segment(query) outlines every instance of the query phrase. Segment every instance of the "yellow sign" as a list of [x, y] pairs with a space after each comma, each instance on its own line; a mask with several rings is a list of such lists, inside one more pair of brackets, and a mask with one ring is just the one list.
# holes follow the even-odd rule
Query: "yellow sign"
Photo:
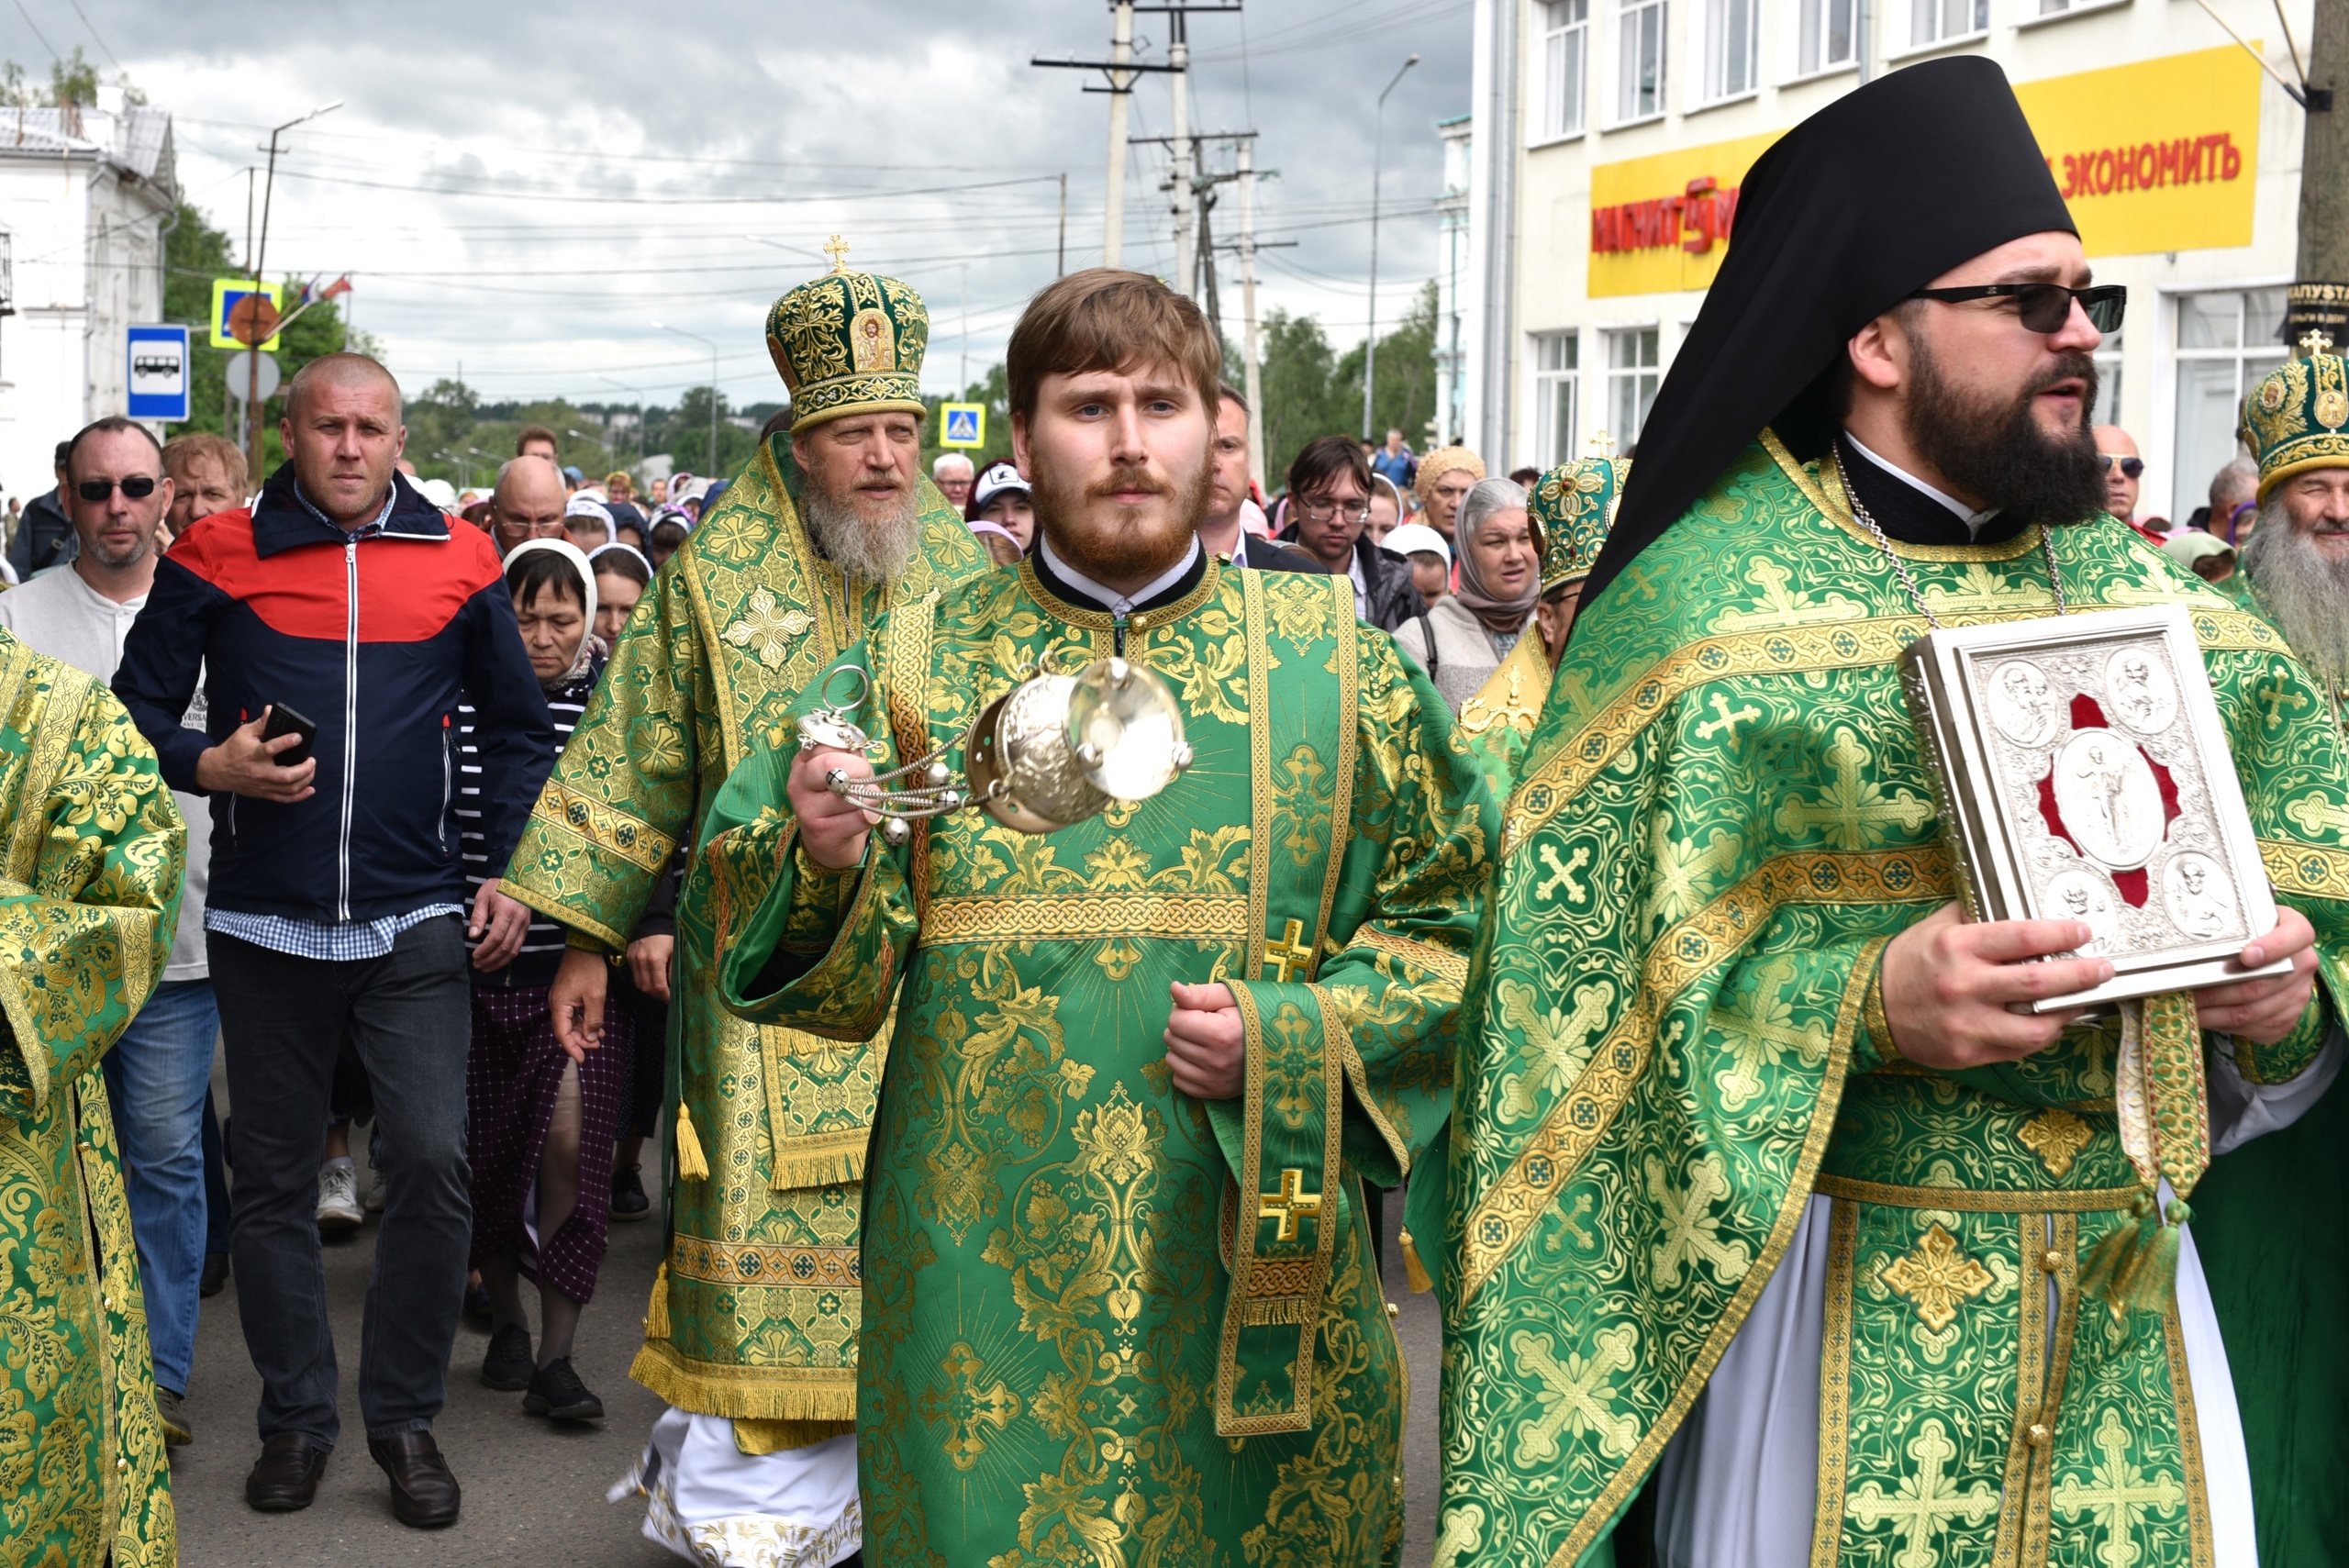
[[[249, 346], [228, 332], [229, 313], [239, 301], [258, 292], [265, 294], [273, 307], [283, 307], [283, 285], [273, 284], [262, 288], [250, 280], [215, 279], [213, 283], [209, 340], [210, 347], [240, 350]], [[280, 338], [273, 333], [260, 348], [264, 351], [275, 351], [280, 346]]]
[[950, 449], [976, 449], [985, 446], [986, 406], [984, 403], [948, 403], [940, 404], [941, 433], [940, 446]]
[[1698, 290], [1709, 287], [1719, 269], [1733, 219], [1738, 189], [1753, 162], [1783, 133], [1769, 133], [1592, 167], [1591, 173], [1591, 222], [1587, 293], [1592, 297]]
[[2261, 94], [2261, 68], [2247, 51], [2232, 45], [2016, 85], [2016, 93], [2078, 227], [2087, 254], [2096, 256], [2249, 245], [2252, 241]]
[[[2261, 88], [2260, 68], [2246, 51], [2232, 45], [2018, 84], [2014, 89], [2091, 256], [2243, 246], [2252, 243]], [[1593, 166], [1586, 295], [1593, 297], [1702, 290], [1711, 284], [1731, 234], [1742, 182], [1755, 161], [1782, 133], [1771, 133]]]

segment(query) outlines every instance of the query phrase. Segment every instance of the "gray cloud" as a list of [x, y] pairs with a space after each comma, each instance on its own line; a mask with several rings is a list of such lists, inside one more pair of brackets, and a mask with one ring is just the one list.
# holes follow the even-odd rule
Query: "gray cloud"
[[[723, 0], [664, 6], [584, 0], [554, 9], [420, 0], [390, 6], [327, 1], [299, 7], [83, 0], [83, 8], [140, 87], [176, 116], [183, 183], [241, 245], [247, 179], [269, 125], [339, 96], [347, 106], [288, 138], [271, 228], [270, 270], [354, 274], [353, 314], [411, 388], [459, 371], [488, 396], [620, 397], [615, 381], [661, 402], [708, 376], [708, 350], [654, 321], [718, 341], [721, 385], [739, 402], [780, 395], [760, 338], [766, 304], [825, 263], [816, 250], [831, 231], [848, 236], [854, 263], [891, 271], [924, 292], [935, 324], [926, 383], [942, 390], [959, 380], [966, 307], [972, 373], [993, 362], [1024, 300], [1054, 274], [1060, 172], [1068, 174], [1067, 264], [1099, 260], [1108, 104], [1078, 72], [1031, 69], [1030, 55], [1106, 57], [1108, 7], [1022, 1], [756, 5]], [[1389, 325], [1433, 265], [1441, 157], [1433, 123], [1468, 106], [1469, 0], [1263, 0], [1241, 17], [1192, 17], [1194, 127], [1257, 130], [1262, 236], [1297, 242], [1260, 258], [1261, 306], [1319, 313], [1338, 343], [1359, 341], [1364, 323], [1374, 97], [1406, 55], [1423, 56], [1386, 106], [1379, 316]], [[1174, 263], [1159, 148], [1136, 148], [1129, 160], [1126, 262], [1165, 272]], [[1133, 133], [1163, 136], [1170, 127], [1166, 78], [1150, 76], [1136, 94]], [[0, 8], [0, 49], [42, 75], [49, 57], [13, 8]], [[49, 38], [105, 58], [69, 12]], [[1237, 263], [1223, 271], [1225, 323], [1239, 335]], [[1143, 17], [1149, 60], [1163, 60], [1164, 17]], [[1238, 201], [1229, 191], [1216, 216], [1220, 239], [1235, 232]]]

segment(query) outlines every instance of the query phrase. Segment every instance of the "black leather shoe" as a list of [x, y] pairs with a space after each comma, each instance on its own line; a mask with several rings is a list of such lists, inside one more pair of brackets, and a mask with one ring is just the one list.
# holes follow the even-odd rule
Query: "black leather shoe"
[[331, 1449], [306, 1433], [282, 1433], [268, 1439], [246, 1482], [247, 1503], [255, 1510], [273, 1512], [296, 1511], [311, 1506]]
[[649, 1213], [650, 1203], [638, 1169], [615, 1170], [612, 1180], [608, 1215], [613, 1220], [626, 1222], [644, 1219]]
[[200, 1277], [200, 1298], [208, 1299], [217, 1296], [225, 1287], [230, 1273], [230, 1254], [225, 1251], [206, 1253]]
[[417, 1430], [369, 1440], [369, 1452], [390, 1479], [394, 1517], [411, 1528], [430, 1529], [446, 1527], [457, 1521], [462, 1492], [429, 1430]]
[[497, 1329], [491, 1338], [480, 1373], [482, 1384], [492, 1389], [509, 1392], [529, 1388], [536, 1368], [528, 1329], [518, 1324], [509, 1324]]
[[526, 1413], [566, 1420], [601, 1420], [606, 1414], [600, 1401], [578, 1378], [568, 1357], [560, 1358], [535, 1371], [522, 1402]]

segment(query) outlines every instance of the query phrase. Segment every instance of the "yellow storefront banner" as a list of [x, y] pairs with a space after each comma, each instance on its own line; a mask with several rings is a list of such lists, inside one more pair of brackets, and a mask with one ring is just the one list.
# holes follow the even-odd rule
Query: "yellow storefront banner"
[[2016, 92], [2091, 257], [2248, 245], [2252, 242], [2262, 73], [2258, 63], [2245, 50], [2227, 46], [2016, 85]]
[[[2239, 48], [2229, 46], [2017, 84], [2016, 93], [2091, 256], [2243, 246], [2252, 242], [2261, 84], [2258, 62]], [[1782, 132], [1769, 133], [1592, 166], [1587, 295], [1593, 297], [1702, 290], [1715, 275], [1733, 229], [1740, 185], [1753, 164]]]

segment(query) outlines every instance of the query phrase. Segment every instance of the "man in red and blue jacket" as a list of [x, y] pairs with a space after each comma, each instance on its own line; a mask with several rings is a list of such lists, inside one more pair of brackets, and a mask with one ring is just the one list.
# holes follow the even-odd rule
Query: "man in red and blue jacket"
[[[398, 385], [373, 359], [343, 353], [311, 361], [294, 378], [281, 429], [290, 456], [251, 506], [200, 519], [176, 540], [130, 633], [114, 684], [175, 787], [211, 796], [213, 873], [205, 920], [234, 1109], [232, 1254], [247, 1348], [262, 1377], [262, 1454], [246, 1483], [249, 1503], [270, 1512], [306, 1507], [339, 1433], [334, 1351], [328, 1325], [315, 1207], [335, 1060], [347, 1040], [366, 1065], [376, 1106], [387, 1198], [368, 1301], [360, 1393], [371, 1453], [391, 1478], [395, 1516], [427, 1528], [455, 1520], [460, 1491], [431, 1438], [462, 1301], [470, 1234], [464, 1084], [470, 1019], [452, 722], [460, 700], [480, 714], [483, 814], [494, 867], [503, 867], [554, 758], [553, 728], [489, 539], [443, 515], [394, 472], [405, 438]], [[528, 918], [490, 883], [473, 909], [478, 963], [503, 964]], [[264, 736], [273, 706], [316, 723], [306, 759], [288, 765], [301, 735]], [[200, 679], [209, 700], [205, 731], [179, 724]]]

